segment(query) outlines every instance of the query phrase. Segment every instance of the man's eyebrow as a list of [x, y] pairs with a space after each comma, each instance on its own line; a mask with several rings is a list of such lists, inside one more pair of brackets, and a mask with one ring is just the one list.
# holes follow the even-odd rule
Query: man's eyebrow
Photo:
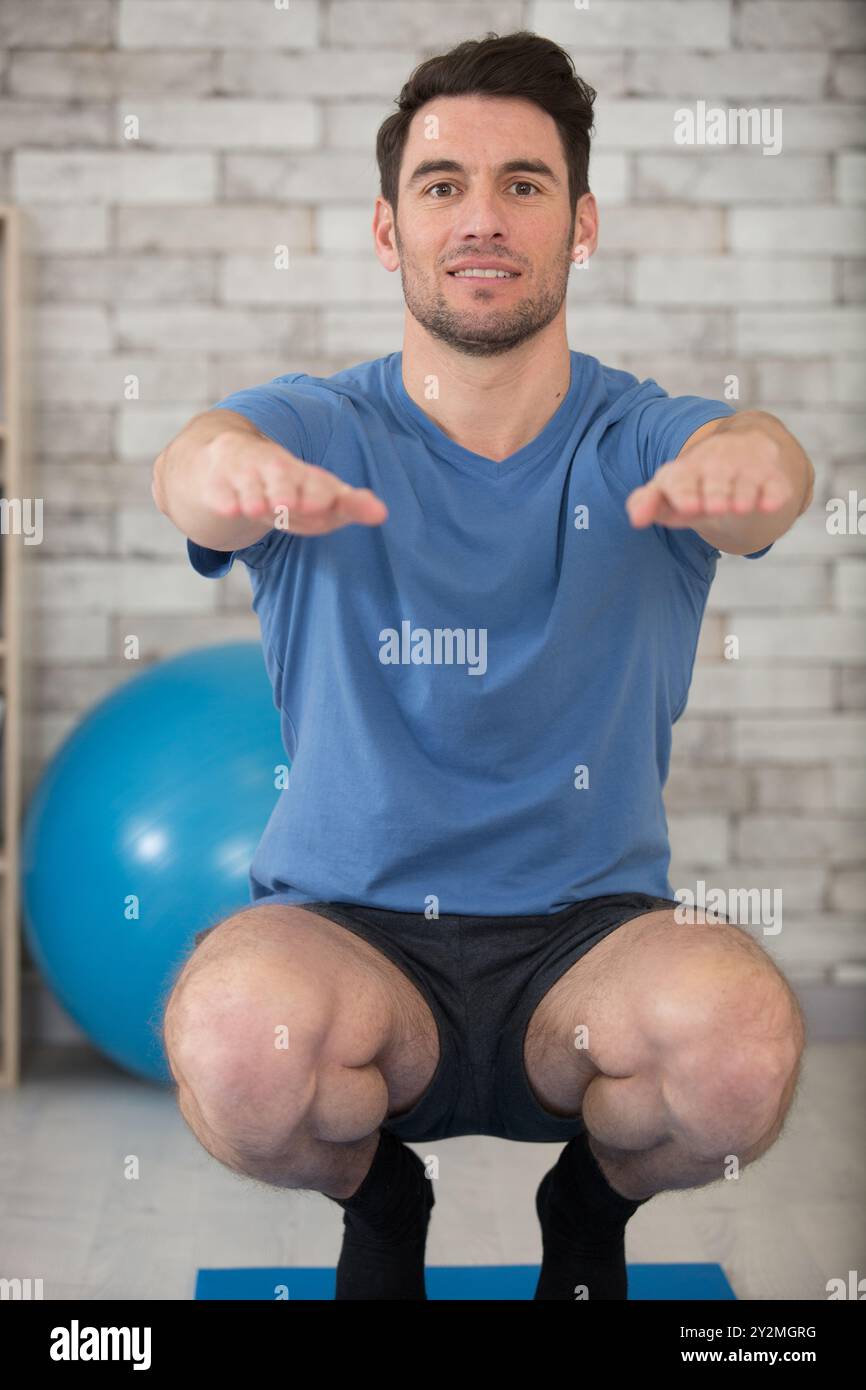
[[[466, 174], [466, 169], [459, 162], [448, 159], [429, 159], [417, 165], [406, 185], [407, 189], [411, 188], [428, 176], [435, 173], [443, 173]], [[535, 159], [514, 159], [505, 162], [497, 168], [496, 173], [500, 175], [508, 173], [534, 173], [549, 179], [556, 187], [560, 186], [560, 181], [549, 166], [543, 161]]]

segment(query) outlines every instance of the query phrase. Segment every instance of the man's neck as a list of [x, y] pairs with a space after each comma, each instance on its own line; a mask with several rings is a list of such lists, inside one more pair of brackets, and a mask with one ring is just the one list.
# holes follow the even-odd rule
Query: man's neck
[[558, 408], [569, 388], [571, 368], [570, 350], [561, 325], [553, 336], [545, 330], [511, 352], [491, 357], [474, 357], [461, 354], [427, 333], [408, 313], [402, 355], [403, 384], [412, 401], [455, 443], [490, 460], [503, 461], [536, 439]]

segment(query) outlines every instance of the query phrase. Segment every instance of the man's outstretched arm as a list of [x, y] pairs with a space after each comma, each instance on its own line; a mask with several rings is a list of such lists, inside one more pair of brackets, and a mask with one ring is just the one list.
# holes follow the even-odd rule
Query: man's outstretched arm
[[676, 458], [659, 466], [650, 482], [632, 491], [625, 502], [629, 516], [635, 528], [656, 524], [679, 528], [690, 527], [723, 552], [744, 555], [758, 551], [783, 535], [812, 502], [815, 475], [813, 465], [796, 439], [777, 417], [761, 410], [749, 410], [705, 423], [690, 436]]

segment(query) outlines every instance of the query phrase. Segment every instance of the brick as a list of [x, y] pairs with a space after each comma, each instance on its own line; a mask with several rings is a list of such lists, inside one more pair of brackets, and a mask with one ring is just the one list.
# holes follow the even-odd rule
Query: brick
[[833, 61], [831, 67], [831, 84], [834, 95], [853, 100], [866, 100], [866, 66], [860, 53], [847, 53], [841, 52], [833, 55]]
[[827, 398], [841, 404], [860, 405], [866, 398], [866, 362], [862, 359], [847, 358], [834, 361], [831, 365], [831, 383]]
[[317, 0], [292, 0], [289, 10], [278, 9], [272, 4], [238, 4], [236, 0], [120, 0], [117, 21], [117, 43], [120, 48], [186, 48], [244, 50], [314, 49], [319, 41]]
[[267, 204], [237, 206], [219, 203], [209, 206], [172, 207], [169, 217], [161, 207], [120, 207], [116, 209], [116, 243], [120, 249], [148, 251], [250, 251], [272, 250], [275, 244], [286, 244], [294, 251], [312, 250], [313, 209], [299, 207], [276, 208]]
[[734, 17], [734, 37], [737, 44], [747, 49], [849, 49], [866, 47], [866, 12], [858, 0], [822, 0], [821, 4], [799, 3], [791, 4], [789, 0], [745, 0]]
[[625, 206], [607, 206], [602, 209], [601, 224], [601, 252], [632, 252], [641, 253], [666, 252], [681, 256], [722, 251], [725, 247], [725, 215], [723, 209], [708, 207], [630, 204]]
[[0, 98], [0, 147], [8, 149], [30, 146], [108, 145], [113, 139], [114, 131], [111, 110], [106, 104], [92, 102], [80, 106], [44, 100], [36, 100]]
[[398, 275], [388, 273], [371, 252], [365, 257], [328, 257], [290, 256], [288, 270], [277, 270], [273, 264], [273, 256], [227, 256], [221, 266], [219, 298], [227, 304], [238, 303], [271, 304], [276, 302], [304, 306], [329, 305], [402, 304], [402, 286]]
[[691, 256], [647, 256], [635, 258], [633, 273], [633, 298], [635, 303], [702, 305], [801, 303], [829, 303], [833, 297], [833, 265], [827, 257]]
[[828, 255], [858, 255], [866, 242], [866, 210], [828, 206], [812, 207], [808, 227], [803, 227], [799, 209], [790, 207], [756, 209], [748, 208], [733, 208], [730, 213], [730, 249], [735, 252], [753, 253], [757, 252], [774, 253], [784, 245], [786, 263], [791, 253], [817, 253], [822, 257]]
[[841, 667], [839, 671], [840, 680], [839, 697], [839, 707], [844, 711], [866, 711], [866, 665]]
[[[838, 560], [853, 553], [862, 553], [863, 537], [857, 534], [829, 534], [826, 527], [827, 514], [823, 505], [819, 503], [814, 505], [795, 522], [793, 527], [775, 543], [774, 549], [778, 554], [778, 558], [793, 559], [815, 558], [830, 560]], [[744, 561], [749, 564], [766, 562], [762, 560], [758, 562]], [[847, 498], [847, 492], [838, 494]]]
[[722, 554], [709, 595], [706, 612], [712, 612], [753, 607], [764, 608], [777, 604], [782, 608], [819, 607], [830, 603], [831, 592], [827, 566], [822, 564], [776, 563], [772, 552], [760, 562], [757, 573], [751, 562], [743, 563], [742, 557]]
[[106, 556], [112, 551], [112, 542], [110, 518], [104, 510], [83, 511], [76, 505], [61, 512], [55, 505], [53, 497], [49, 494], [45, 497], [44, 536], [43, 546], [34, 552], [39, 562], [45, 554], [56, 558], [75, 555], [89, 557]]
[[55, 560], [46, 556], [35, 570], [34, 584], [40, 609], [63, 613], [107, 612], [116, 609], [130, 613], [205, 613], [213, 611], [216, 585], [201, 579], [180, 553], [175, 562], [147, 561], [118, 564], [116, 558]]
[[214, 90], [217, 70], [217, 57], [209, 52], [175, 53], [160, 49], [152, 52], [80, 51], [66, 49], [60, 62], [54, 52], [28, 51], [11, 54], [6, 90], [15, 95], [62, 98], [91, 101], [101, 98], [124, 96], [140, 92], [150, 97], [162, 91], [175, 95], [182, 93], [187, 96], [208, 95]]
[[78, 508], [103, 514], [110, 513], [124, 503], [153, 505], [151, 490], [151, 467], [138, 462], [134, 465], [117, 463], [113, 458], [96, 461], [72, 454], [59, 463], [48, 460], [39, 461], [39, 482], [45, 496], [50, 497], [52, 508], [72, 510]]
[[224, 196], [231, 201], [259, 200], [312, 202], [318, 203], [369, 200], [372, 214], [372, 203], [378, 191], [378, 175], [373, 150], [364, 156], [357, 152], [319, 151], [296, 151], [289, 155], [261, 154], [244, 155], [229, 153], [224, 156]]
[[844, 614], [798, 612], [794, 615], [768, 608], [764, 614], [732, 610], [729, 616], [729, 629], [739, 637], [741, 658], [765, 662], [790, 658], [805, 665], [850, 661], [853, 653], [863, 650], [863, 632], [861, 620]]
[[814, 201], [832, 197], [831, 165], [829, 155], [799, 154], [765, 158], [757, 149], [706, 148], [704, 152], [693, 152], [684, 147], [674, 154], [639, 153], [635, 159], [636, 176], [635, 191], [638, 201], [686, 200], [693, 204], [725, 204], [743, 202], [772, 203], [796, 201], [807, 186]]
[[866, 260], [859, 258], [844, 261], [840, 263], [841, 277], [841, 286], [840, 297], [843, 303], [862, 304], [866, 301]]
[[753, 382], [754, 364], [732, 363], [730, 358], [663, 355], [650, 347], [641, 354], [625, 353], [625, 367], [640, 380], [650, 378], [658, 382], [671, 396], [689, 394], [699, 395], [713, 399], [725, 399], [726, 378], [733, 373], [739, 377], [740, 400], [732, 400], [731, 404], [740, 405], [755, 394]]
[[214, 298], [216, 283], [216, 266], [214, 258], [199, 254], [187, 256], [108, 255], [100, 256], [56, 256], [39, 258], [38, 267], [38, 285], [40, 296], [46, 303], [59, 300], [116, 303], [127, 301], [164, 302], [172, 303], [182, 299], [210, 301]]
[[[828, 905], [835, 911], [853, 913], [861, 911], [866, 894], [866, 870], [835, 870], [830, 877]], [[862, 954], [862, 946], [857, 956], [858, 960]]]
[[823, 95], [831, 67], [830, 55], [817, 50], [776, 52], [734, 50], [709, 53], [671, 50], [666, 51], [663, 63], [653, 51], [639, 51], [628, 55], [627, 78], [630, 91], [640, 96], [665, 95], [678, 98], [703, 98], [713, 105], [733, 103], [751, 105], [759, 92], [762, 100], [787, 98], [792, 101], [814, 100]]
[[37, 306], [33, 309], [33, 346], [37, 352], [61, 353], [66, 352], [106, 352], [110, 345], [110, 334], [107, 310], [103, 307], [67, 306]]
[[685, 815], [669, 814], [668, 818], [672, 849], [675, 844], [677, 854], [693, 865], [710, 868], [724, 865], [728, 860], [730, 852], [730, 823], [728, 817], [722, 814], [693, 812]]
[[370, 359], [400, 350], [403, 338], [404, 314], [399, 309], [388, 310], [372, 309], [360, 314], [349, 310], [337, 310], [325, 309], [322, 314], [321, 333], [321, 351], [329, 355], [344, 353], [350, 354], [356, 359]]
[[73, 660], [88, 661], [103, 661], [109, 658], [109, 620], [105, 613], [61, 613], [48, 611], [40, 613], [38, 623], [22, 625], [23, 648], [27, 661], [34, 661], [50, 652], [52, 660], [58, 664]]
[[[687, 7], [674, 0], [657, 0], [650, 6], [643, 0], [605, 0], [604, 5], [592, 4], [585, 10], [576, 10], [570, 0], [535, 0], [530, 6], [528, 27], [559, 43], [579, 45], [582, 50], [622, 46], [626, 49], [662, 49], [666, 54], [671, 50], [698, 48], [704, 50], [725, 49], [729, 46], [731, 29], [731, 7], [727, 0], [691, 0]], [[473, 19], [469, 22], [474, 33], [481, 23]], [[496, 24], [497, 32], [505, 32]]]
[[808, 719], [786, 719], [741, 717], [733, 728], [733, 756], [738, 762], [777, 763], [808, 763], [814, 761], [817, 752], [825, 762], [861, 760], [866, 736], [866, 718], [855, 714], [836, 714], [826, 717], [814, 716]]
[[722, 761], [731, 762], [733, 724], [729, 720], [700, 717], [688, 710], [674, 725], [672, 731], [672, 767], [677, 760], [683, 760], [688, 764], [705, 762], [715, 764]]
[[118, 103], [116, 114], [117, 129], [121, 129], [124, 119], [132, 113], [140, 121], [140, 142], [142, 146], [207, 149], [310, 149], [319, 142], [319, 112], [310, 101], [262, 101], [235, 99], [157, 100], [132, 96]]
[[[770, 122], [771, 145], [780, 140], [782, 152], [834, 151], [859, 143], [866, 113], [863, 107], [850, 103], [788, 103], [776, 109], [762, 98], [760, 103], [754, 99], [731, 103], [714, 99], [707, 101], [708, 107], [718, 107], [726, 112], [740, 110], [762, 112], [761, 120]], [[659, 150], [692, 150], [689, 146], [678, 147], [675, 137], [682, 101], [678, 99], [651, 100], [631, 98], [623, 100], [607, 100], [599, 107], [594, 141], [598, 149]], [[764, 154], [759, 146], [765, 142], [761, 139], [736, 140], [737, 152], [753, 155], [763, 165], [777, 162], [779, 154]], [[695, 144], [696, 153], [724, 158], [730, 151], [730, 147]], [[694, 112], [695, 103], [691, 102], [684, 107]]]
[[129, 203], [213, 202], [216, 191], [216, 157], [208, 153], [188, 154], [150, 153], [135, 149], [106, 152], [71, 152], [60, 154], [37, 151], [18, 151], [13, 157], [13, 184], [16, 198], [22, 202]]
[[817, 911], [805, 914], [784, 911], [782, 932], [777, 937], [766, 936], [761, 943], [783, 968], [789, 980], [803, 979], [808, 975], [823, 981], [834, 963], [847, 959], [859, 959], [862, 954], [862, 941], [865, 922], [862, 913], [834, 913]]
[[182, 305], [172, 308], [119, 307], [115, 315], [117, 348], [122, 351], [163, 351], [169, 342], [173, 352], [203, 351], [215, 356], [268, 351], [281, 352], [296, 351], [300, 345], [307, 345], [312, 352], [317, 352], [319, 331], [316, 317], [312, 313], [259, 309], [254, 315], [245, 310], [212, 306]]
[[828, 150], [834, 152], [847, 146], [856, 146], [862, 143], [862, 133], [866, 116], [866, 106], [849, 103], [817, 103], [813, 104], [787, 104], [784, 110], [782, 131], [783, 149], [787, 154], [794, 151]]
[[74, 253], [106, 250], [109, 243], [109, 227], [108, 210], [104, 205], [94, 204], [73, 205], [69, 204], [35, 203], [23, 210], [29, 227], [27, 239], [31, 249], [42, 253], [51, 252]]
[[866, 821], [860, 818], [824, 815], [808, 815], [799, 810], [796, 814], [744, 815], [739, 822], [736, 835], [736, 857], [758, 857], [774, 861], [813, 862], [836, 865], [849, 865], [861, 859], [866, 836]]
[[111, 417], [108, 411], [103, 412], [44, 408], [35, 413], [32, 429], [33, 446], [36, 452], [54, 456], [60, 456], [85, 452], [98, 456], [106, 456], [110, 453], [111, 441]]
[[[835, 194], [838, 201], [844, 204], [866, 204], [866, 154], [853, 151], [843, 151], [837, 156], [835, 168]], [[859, 247], [845, 248], [855, 251], [862, 249], [862, 239]]]
[[117, 414], [115, 422], [115, 444], [117, 456], [123, 459], [145, 458], [152, 460], [185, 425], [193, 413], [189, 403], [168, 407], [152, 407], [139, 403], [125, 403], [123, 409]]
[[[751, 890], [766, 891], [772, 909], [774, 892], [781, 894], [782, 910], [782, 931], [775, 936], [762, 931], [761, 923], [744, 921], [741, 925], [752, 928], [756, 940], [765, 944], [785, 935], [786, 904], [795, 905], [799, 913], [824, 906], [828, 875], [826, 868], [815, 866], [798, 867], [781, 863], [765, 864], [750, 856], [748, 861], [734, 863], [714, 869], [711, 875], [704, 873], [701, 865], [693, 865], [677, 854], [671, 864], [670, 880], [675, 891], [679, 887], [695, 892], [698, 878], [705, 880], [707, 893], [712, 889], [724, 891], [733, 913], [738, 902], [737, 894]], [[743, 904], [743, 911], [748, 912], [748, 899]]]
[[148, 508], [124, 508], [117, 514], [116, 527], [118, 554], [122, 557], [138, 557], [177, 558], [179, 546], [183, 546], [183, 539], [174, 523], [152, 505]]
[[331, 99], [338, 92], [342, 98], [377, 97], [388, 102], [397, 95], [418, 60], [418, 53], [412, 49], [372, 49], [359, 63], [357, 49], [329, 47], [297, 54], [262, 49], [252, 61], [249, 52], [229, 50], [218, 55], [218, 82], [220, 90], [230, 94], [264, 97], [283, 97], [290, 92], [294, 98], [315, 97]]
[[767, 400], [763, 405], [766, 410], [779, 416], [813, 459], [817, 468], [824, 461], [843, 458], [861, 452], [866, 434], [866, 416], [861, 412], [827, 409], [798, 410], [788, 405]]
[[80, 357], [43, 355], [38, 358], [34, 367], [39, 401], [46, 404], [91, 404], [133, 408], [125, 397], [127, 376], [138, 377], [139, 401], [155, 403], [208, 399], [207, 363], [200, 357], [146, 357], [91, 355]]
[[[789, 768], [785, 767], [756, 768], [751, 771], [755, 790], [755, 805], [758, 810], [776, 810], [789, 811], [793, 805], [803, 812], [812, 812], [835, 809], [846, 809], [839, 806], [833, 791], [833, 775], [836, 770], [822, 765], [814, 765], [806, 767]], [[820, 755], [820, 750], [816, 750], [816, 757]]]
[[839, 562], [834, 568], [834, 596], [835, 606], [843, 613], [866, 610], [866, 560], [847, 559]]
[[323, 110], [323, 145], [338, 150], [369, 150], [374, 148], [378, 129], [382, 122], [389, 113], [381, 101], [368, 102], [356, 101], [333, 101], [325, 103]]
[[808, 360], [761, 360], [755, 364], [756, 381], [755, 398], [759, 403], [772, 398], [775, 402], [816, 405], [841, 399], [833, 393], [834, 363], [817, 358]]
[[832, 804], [838, 811], [866, 811], [866, 761], [858, 764], [841, 764], [828, 769], [832, 790]]
[[743, 666], [733, 660], [695, 666], [689, 697], [689, 708], [696, 713], [738, 713], [742, 711], [827, 711], [833, 708], [834, 685], [831, 670], [801, 670], [795, 665]]
[[369, 0], [361, 5], [352, 0], [332, 0], [327, 17], [325, 43], [345, 47], [371, 47], [378, 50], [393, 47], [430, 47], [437, 53], [469, 37], [479, 37], [488, 30], [503, 34], [521, 29], [524, 7], [516, 0], [449, 0], [444, 5], [437, 0]]
[[107, 48], [111, 42], [112, 7], [108, 0], [77, 0], [74, 6], [69, 5], [68, 0], [40, 0], [40, 4], [33, 4], [31, 0], [4, 0], [0, 10], [0, 45], [11, 48], [45, 48], [60, 50], [94, 47]]
[[206, 399], [214, 402], [237, 390], [269, 382], [277, 376], [295, 372], [302, 372], [312, 376], [330, 377], [338, 369], [333, 364], [333, 359], [316, 356], [299, 345], [288, 353], [277, 353], [216, 358], [205, 364], [207, 375]]
[[714, 352], [725, 352], [729, 346], [728, 316], [721, 310], [695, 310], [678, 308], [660, 310], [649, 307], [614, 306], [602, 308], [575, 308], [567, 313], [567, 329], [570, 342], [580, 342], [581, 350], [607, 362], [610, 351], [619, 351], [625, 342], [631, 351], [642, 344], [648, 349], [655, 349], [662, 353], [676, 351], [682, 353], [700, 352], [710, 344]]
[[749, 779], [746, 769], [722, 765], [684, 766], [671, 767], [664, 793], [665, 807], [675, 813], [684, 813], [690, 811], [737, 812], [747, 809], [749, 804]]
[[764, 354], [780, 357], [813, 357], [817, 354], [862, 354], [866, 333], [866, 313], [859, 308], [839, 307], [826, 309], [817, 307], [804, 312], [796, 309], [774, 310], [743, 310], [735, 315], [734, 340], [735, 351], [757, 355]]

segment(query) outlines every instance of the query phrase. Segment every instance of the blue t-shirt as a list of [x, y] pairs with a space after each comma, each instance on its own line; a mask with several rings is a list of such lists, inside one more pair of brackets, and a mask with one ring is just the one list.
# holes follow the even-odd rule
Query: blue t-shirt
[[661, 791], [668, 775], [672, 725], [685, 708], [703, 611], [720, 552], [691, 529], [632, 528], [624, 499], [677, 453], [698, 426], [734, 411], [722, 401], [692, 396], [671, 397], [658, 385], [572, 350], [569, 391], [537, 438], [500, 463], [452, 442], [405, 391], [400, 351], [321, 379], [297, 372], [228, 396], [218, 405], [242, 413], [272, 440], [355, 486], [369, 486], [390, 510], [381, 527], [352, 526], [308, 538], [275, 528], [251, 546], [225, 553], [187, 542], [190, 561], [201, 575], [222, 577], [238, 557], [246, 564], [291, 772], [251, 862], [252, 902], [346, 901], [406, 912], [513, 915], [554, 913], [576, 900], [629, 890], [671, 897], [669, 835]]

